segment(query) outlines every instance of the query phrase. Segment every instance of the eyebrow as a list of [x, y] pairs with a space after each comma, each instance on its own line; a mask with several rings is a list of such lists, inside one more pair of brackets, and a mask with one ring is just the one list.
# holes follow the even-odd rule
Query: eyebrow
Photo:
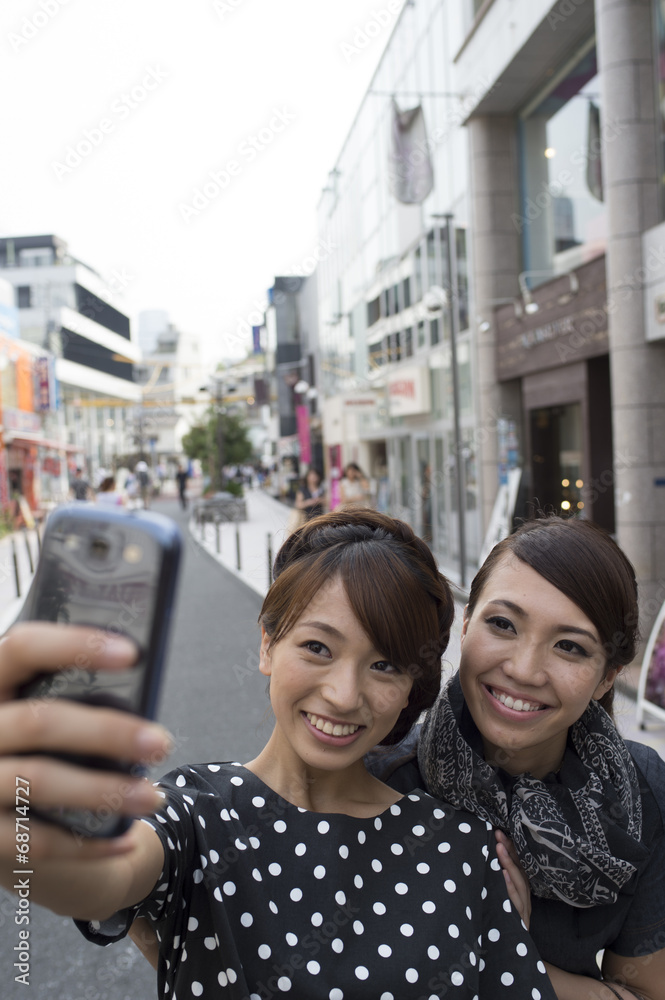
[[[594, 633], [582, 628], [565, 624], [557, 624], [553, 630], [557, 632], [564, 632], [588, 637], [594, 644], [599, 644], [599, 639]], [[529, 616], [525, 610], [513, 602], [508, 600], [497, 599], [488, 602], [486, 607], [493, 605], [500, 605], [510, 610], [515, 614], [523, 618], [528, 618]]]
[[343, 633], [329, 623], [315, 620], [298, 622], [296, 627], [301, 628], [314, 628], [332, 636], [336, 638], [343, 639], [344, 637]]

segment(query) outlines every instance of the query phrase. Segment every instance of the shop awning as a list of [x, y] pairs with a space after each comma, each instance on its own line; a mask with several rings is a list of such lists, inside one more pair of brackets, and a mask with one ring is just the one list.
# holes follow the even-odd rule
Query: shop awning
[[37, 436], [30, 436], [27, 434], [16, 434], [5, 438], [5, 445], [8, 446], [12, 444], [26, 445], [27, 444], [34, 445], [62, 452], [82, 453], [84, 449], [78, 446], [64, 444], [60, 442]]

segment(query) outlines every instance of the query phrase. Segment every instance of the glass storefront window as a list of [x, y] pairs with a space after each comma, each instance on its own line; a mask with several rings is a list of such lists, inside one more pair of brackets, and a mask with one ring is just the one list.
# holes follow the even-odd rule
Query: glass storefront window
[[603, 185], [603, 144], [611, 139], [611, 132], [603, 133], [595, 47], [590, 49], [549, 93], [523, 113], [521, 125], [521, 147], [523, 167], [521, 213], [515, 220], [522, 233], [525, 268], [528, 272], [527, 283], [532, 287], [545, 281], [555, 273], [563, 273], [604, 251], [607, 232]]
[[585, 505], [582, 499], [583, 481], [583, 460], [581, 407], [579, 403], [569, 405], [535, 409], [530, 414], [533, 488], [532, 492], [543, 509], [552, 506], [564, 514], [582, 514]]

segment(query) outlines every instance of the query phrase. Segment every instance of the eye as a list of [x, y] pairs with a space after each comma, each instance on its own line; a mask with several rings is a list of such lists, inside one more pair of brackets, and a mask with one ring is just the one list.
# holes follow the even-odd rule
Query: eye
[[576, 642], [567, 639], [561, 640], [555, 645], [566, 653], [572, 654], [584, 657], [589, 657], [591, 654], [586, 649]]
[[485, 619], [486, 623], [503, 632], [515, 631], [513, 624], [509, 619], [501, 616], [492, 616]]
[[326, 645], [319, 641], [315, 640], [311, 640], [302, 644], [302, 647], [317, 656], [326, 656], [330, 657], [330, 651]]
[[389, 674], [392, 673], [401, 673], [402, 671], [398, 668], [386, 661], [378, 661], [373, 663], [371, 669], [376, 671], [376, 672]]

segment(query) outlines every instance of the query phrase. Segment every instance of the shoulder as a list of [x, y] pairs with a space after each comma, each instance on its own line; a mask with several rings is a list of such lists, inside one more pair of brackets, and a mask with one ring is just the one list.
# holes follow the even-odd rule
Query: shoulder
[[665, 762], [654, 749], [638, 742], [626, 740], [626, 745], [638, 770], [643, 797], [652, 797], [661, 815], [661, 819], [665, 822]]
[[212, 795], [221, 795], [235, 787], [243, 785], [246, 773], [239, 763], [221, 762], [212, 762], [183, 765], [172, 770], [159, 779], [158, 785], [182, 793]]

